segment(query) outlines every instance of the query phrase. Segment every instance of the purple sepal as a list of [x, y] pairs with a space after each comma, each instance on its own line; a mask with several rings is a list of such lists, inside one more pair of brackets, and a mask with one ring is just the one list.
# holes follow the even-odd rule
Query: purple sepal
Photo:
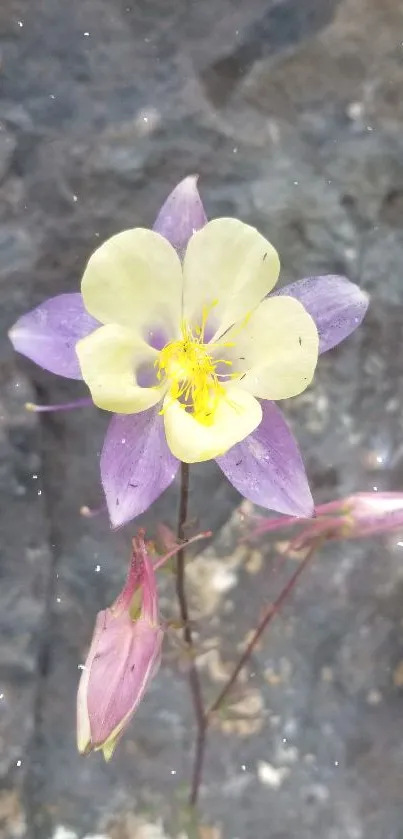
[[313, 501], [300, 452], [280, 410], [272, 402], [262, 401], [263, 416], [262, 421], [256, 430], [241, 442], [232, 447], [226, 454], [217, 458], [217, 463], [233, 486], [247, 499], [265, 508], [288, 515], [300, 517], [311, 517], [314, 509]]
[[80, 293], [71, 293], [59, 295], [46, 300], [37, 307], [21, 317], [10, 330], [9, 336], [15, 350], [24, 355], [46, 370], [64, 377], [74, 379], [82, 379], [80, 368], [75, 349], [77, 341], [86, 336], [96, 329], [100, 324], [86, 310]]
[[323, 353], [337, 345], [352, 333], [361, 323], [366, 313], [369, 303], [369, 298], [358, 286], [344, 277], [336, 275], [325, 275], [302, 279], [294, 283], [290, 284], [275, 292], [276, 295], [291, 296], [299, 300], [315, 321], [319, 335], [319, 352]]
[[181, 257], [185, 250], [189, 240], [195, 231], [199, 230], [206, 224], [207, 220], [203, 205], [197, 187], [197, 176], [192, 175], [187, 177], [179, 183], [169, 195], [159, 212], [153, 228], [157, 232], [166, 238], [176, 249]]
[[112, 527], [116, 528], [125, 524], [144, 512], [173, 481], [179, 466], [179, 461], [171, 454], [166, 441], [163, 419], [159, 412], [159, 405], [146, 411], [136, 414], [114, 416], [107, 431], [101, 456], [101, 476]]

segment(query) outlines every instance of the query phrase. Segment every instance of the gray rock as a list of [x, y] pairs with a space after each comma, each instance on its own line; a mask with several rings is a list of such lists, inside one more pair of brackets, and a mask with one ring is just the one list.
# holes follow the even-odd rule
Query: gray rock
[[1, 579], [0, 602], [0, 629], [2, 640], [0, 655], [0, 740], [1, 744], [0, 773], [2, 784], [0, 799], [0, 818], [2, 834], [12, 837], [25, 835], [27, 824], [27, 810], [23, 796], [23, 790], [29, 771], [29, 753], [41, 711], [38, 705], [38, 693], [42, 675], [42, 648], [47, 627], [47, 603], [52, 577], [52, 556], [42, 483], [40, 478], [41, 446], [38, 423], [34, 415], [27, 413], [24, 406], [26, 400], [32, 399], [32, 389], [27, 381], [16, 369], [16, 365], [2, 365], [0, 373], [0, 485]]
[[0, 232], [0, 249], [1, 253], [0, 270], [0, 279], [8, 277], [14, 273], [25, 271], [29, 269], [35, 261], [36, 251], [36, 244], [23, 227], [10, 224], [2, 224]]
[[0, 182], [1, 182], [9, 170], [13, 155], [16, 145], [15, 140], [12, 134], [6, 130], [5, 126], [0, 124]]

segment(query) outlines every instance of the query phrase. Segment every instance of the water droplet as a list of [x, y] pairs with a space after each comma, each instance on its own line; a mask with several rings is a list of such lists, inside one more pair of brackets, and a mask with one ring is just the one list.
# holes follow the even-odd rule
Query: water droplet
[[246, 766], [247, 765], [243, 764], [241, 766], [242, 771], [246, 771]]
[[56, 598], [57, 603], [61, 603], [61, 598], [59, 597]]
[[293, 185], [299, 185], [299, 181], [295, 180], [293, 183], [295, 184]]
[[83, 33], [84, 37], [88, 37], [90, 36], [90, 32], [88, 31], [86, 31]]
[[1, 701], [4, 697], [4, 693], [1, 693], [0, 695], [0, 699]]
[[398, 547], [403, 547], [403, 541], [398, 541], [397, 544]]
[[49, 94], [49, 98], [53, 100], [55, 100], [55, 95], [53, 94]]
[[122, 438], [122, 439], [121, 441], [123, 445], [126, 443], [126, 438]]
[[102, 567], [98, 564], [99, 565], [96, 565], [95, 570], [98, 574], [100, 572], [101, 568]]
[[32, 477], [34, 480], [38, 478], [38, 475], [37, 474], [33, 474]]
[[233, 149], [233, 153], [236, 154], [238, 152], [238, 148], [236, 145]]
[[22, 20], [18, 20], [17, 23], [20, 28], [21, 28], [25, 25], [24, 24]]
[[42, 490], [38, 490], [37, 493], [38, 496], [41, 496], [42, 494]]
[[171, 775], [176, 775], [176, 770], [172, 769], [171, 771], [170, 769]]
[[22, 763], [22, 762], [21, 758], [19, 761], [18, 759], [16, 763], [17, 767], [21, 767]]
[[337, 768], [339, 765], [339, 761], [335, 761], [334, 764]]
[[80, 663], [77, 667], [77, 669], [82, 670], [82, 671], [86, 669], [85, 665], [81, 664]]
[[75, 194], [73, 194], [73, 201], [76, 203], [78, 200], [78, 196]]
[[373, 486], [373, 491], [376, 492], [378, 491], [378, 487], [377, 486]]

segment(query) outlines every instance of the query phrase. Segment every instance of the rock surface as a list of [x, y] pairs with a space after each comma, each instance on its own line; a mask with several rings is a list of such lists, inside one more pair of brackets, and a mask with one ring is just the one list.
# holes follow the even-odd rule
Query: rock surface
[[[403, 8], [398, 0], [210, 0], [185, 4], [175, 0], [41, 0], [3, 0], [0, 9], [1, 59], [0, 122], [0, 385], [1, 652], [0, 657], [0, 836], [40, 839], [105, 836], [114, 839], [161, 839], [178, 836], [176, 815], [189, 774], [194, 725], [185, 682], [170, 655], [113, 762], [106, 767], [98, 756], [82, 760], [75, 753], [74, 708], [76, 686], [97, 611], [113, 599], [123, 578], [130, 532], [109, 533], [106, 521], [80, 519], [79, 506], [99, 503], [98, 457], [107, 418], [92, 410], [37, 418], [23, 412], [24, 400], [55, 401], [82, 395], [82, 386], [59, 380], [14, 357], [5, 335], [15, 318], [48, 295], [76, 289], [87, 255], [103, 238], [127, 226], [150, 224], [167, 192], [185, 174], [199, 171], [201, 189], [209, 215], [232, 214], [258, 226], [275, 243], [282, 257], [284, 281], [313, 273], [344, 272], [372, 294], [372, 308], [363, 328], [342, 347], [322, 358], [314, 388], [285, 406], [305, 456], [317, 501], [358, 489], [403, 489], [402, 440], [403, 235], [401, 228], [403, 201]], [[399, 534], [392, 539], [336, 546], [308, 571], [295, 596], [255, 656], [236, 710], [211, 737], [201, 801], [208, 839], [401, 839], [403, 815], [402, 637], [403, 579]], [[197, 468], [192, 486], [192, 515], [216, 532], [214, 542], [188, 568], [195, 610], [205, 621], [201, 644], [224, 636], [221, 652], [207, 652], [201, 661], [207, 695], [212, 696], [260, 609], [278, 587], [286, 569], [275, 562], [272, 545], [251, 553], [240, 549], [237, 519], [232, 513], [239, 500], [213, 465]], [[173, 487], [146, 517], [151, 536], [158, 519], [173, 524], [177, 493]], [[162, 592], [166, 615], [172, 604], [168, 586]]]

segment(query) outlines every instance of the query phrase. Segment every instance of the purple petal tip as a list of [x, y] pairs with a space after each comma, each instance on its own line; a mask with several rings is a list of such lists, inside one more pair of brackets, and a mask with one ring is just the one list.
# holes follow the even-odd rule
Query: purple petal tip
[[217, 462], [228, 479], [243, 496], [259, 506], [290, 516], [309, 519], [314, 513], [314, 505], [302, 459], [296, 443], [278, 407], [270, 402], [262, 400], [263, 418], [257, 429], [243, 441], [235, 446], [225, 455], [217, 458]]
[[82, 378], [78, 360], [75, 350], [75, 346], [78, 340], [89, 334], [99, 326], [98, 322], [88, 314], [84, 306], [81, 294], [77, 293], [67, 293], [48, 299], [31, 311], [20, 317], [9, 331], [9, 336], [14, 349], [48, 371], [67, 378], [78, 379]]
[[169, 450], [166, 441], [163, 422], [157, 407], [135, 415], [115, 415], [108, 428], [101, 457], [101, 475], [112, 529], [119, 528], [147, 510], [150, 506], [174, 480], [179, 464]]
[[182, 255], [193, 233], [202, 228], [206, 224], [207, 219], [197, 186], [198, 180], [198, 175], [189, 175], [176, 186], [165, 201], [157, 217], [153, 229], [167, 239], [176, 249], [180, 255]]
[[319, 335], [319, 351], [322, 353], [335, 347], [357, 329], [364, 319], [369, 303], [369, 296], [356, 285], [343, 276], [333, 275], [325, 275], [305, 278], [280, 289], [274, 294], [292, 296], [300, 301], [316, 323]]

